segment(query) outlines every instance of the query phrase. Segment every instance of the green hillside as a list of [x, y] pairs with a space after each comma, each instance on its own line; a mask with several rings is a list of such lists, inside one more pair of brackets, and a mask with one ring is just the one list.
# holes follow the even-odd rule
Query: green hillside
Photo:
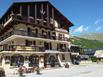
[[99, 41], [95, 40], [90, 40], [82, 38], [77, 37], [74, 37], [70, 38], [71, 43], [79, 46], [82, 48], [103, 48], [103, 43]]
[[97, 40], [103, 42], [103, 33], [86, 33], [79, 36], [82, 38], [83, 38], [91, 40]]

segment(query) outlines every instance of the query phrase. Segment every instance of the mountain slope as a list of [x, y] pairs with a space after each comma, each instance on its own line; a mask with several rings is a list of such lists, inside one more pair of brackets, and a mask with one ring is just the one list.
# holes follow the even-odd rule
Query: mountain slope
[[71, 43], [79, 46], [82, 48], [103, 48], [103, 43], [99, 41], [95, 40], [91, 40], [78, 37], [74, 36], [75, 37], [70, 38]]
[[97, 40], [103, 42], [103, 33], [85, 33], [87, 34], [83, 34], [79, 37], [91, 40]]

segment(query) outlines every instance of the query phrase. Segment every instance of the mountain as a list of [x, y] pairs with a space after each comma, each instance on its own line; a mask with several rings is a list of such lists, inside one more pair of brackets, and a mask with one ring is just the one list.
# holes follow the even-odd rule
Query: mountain
[[94, 49], [99, 48], [103, 48], [103, 42], [101, 42], [97, 40], [91, 40], [79, 37], [75, 36], [74, 36], [70, 38], [71, 43], [79, 46], [82, 48], [87, 48]]
[[87, 33], [83, 34], [79, 37], [91, 40], [97, 40], [101, 42], [103, 42], [103, 33]]

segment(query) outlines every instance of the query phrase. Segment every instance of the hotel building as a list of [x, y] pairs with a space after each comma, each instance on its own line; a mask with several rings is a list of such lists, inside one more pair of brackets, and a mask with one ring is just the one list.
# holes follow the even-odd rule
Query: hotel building
[[73, 24], [62, 14], [49, 2], [47, 1], [38, 1], [34, 2], [17, 2], [12, 4], [11, 6], [3, 16], [1, 17], [0, 22], [0, 61], [2, 66], [17, 66], [21, 64], [23, 65], [34, 66], [45, 67], [49, 67], [62, 66], [62, 63], [69, 62], [71, 62], [71, 58], [70, 57], [71, 53], [69, 50], [70, 45], [69, 38], [69, 29]]

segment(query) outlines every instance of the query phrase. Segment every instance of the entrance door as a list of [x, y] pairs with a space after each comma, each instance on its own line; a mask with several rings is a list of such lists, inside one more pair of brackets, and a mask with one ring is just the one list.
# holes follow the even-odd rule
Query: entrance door
[[48, 60], [50, 54], [49, 53], [45, 53], [44, 58], [44, 66], [47, 67], [49, 61]]
[[50, 56], [49, 58], [49, 62], [51, 67], [55, 67], [55, 62], [56, 60], [54, 56]]
[[30, 61], [29, 66], [33, 67], [31, 66], [39, 66], [39, 56], [37, 55], [31, 55], [29, 58], [29, 63]]

